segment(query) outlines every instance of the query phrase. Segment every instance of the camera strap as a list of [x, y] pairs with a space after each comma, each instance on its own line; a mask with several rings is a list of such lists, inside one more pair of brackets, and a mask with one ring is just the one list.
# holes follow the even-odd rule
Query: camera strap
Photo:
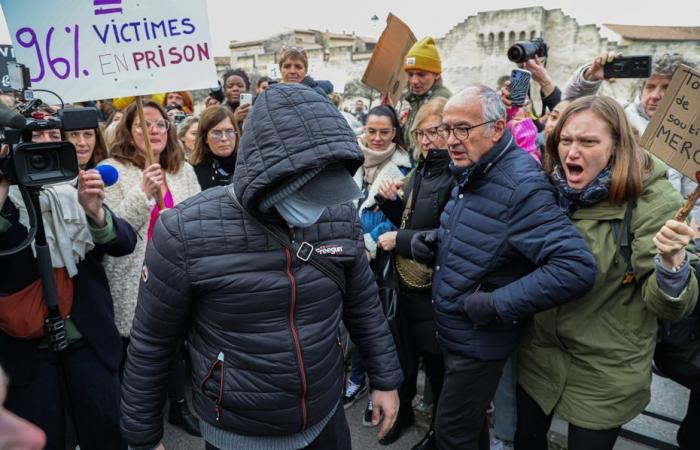
[[232, 185], [224, 187], [227, 194], [237, 208], [242, 212], [245, 217], [265, 231], [268, 235], [302, 261], [310, 264], [323, 273], [334, 282], [338, 285], [344, 298], [346, 291], [346, 280], [343, 267], [333, 262], [329, 259], [317, 253], [312, 245], [305, 241], [300, 243], [292, 241], [288, 234], [279, 227], [265, 223], [246, 210], [237, 198]]

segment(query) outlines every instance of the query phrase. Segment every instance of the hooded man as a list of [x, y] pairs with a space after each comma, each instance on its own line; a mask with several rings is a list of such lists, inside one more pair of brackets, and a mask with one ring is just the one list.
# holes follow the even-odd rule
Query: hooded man
[[413, 45], [405, 57], [403, 69], [408, 75], [408, 92], [405, 99], [410, 105], [407, 122], [404, 128], [404, 142], [411, 143], [410, 134], [416, 114], [422, 105], [435, 97], [449, 98], [451, 93], [442, 83], [441, 75], [442, 71], [441, 59], [433, 38], [428, 36]]
[[[192, 360], [193, 404], [202, 421], [202, 433], [209, 449], [350, 449], [350, 437], [342, 406], [338, 405], [343, 390], [343, 350], [338, 331], [342, 319], [366, 362], [375, 401], [375, 424], [384, 413], [380, 437], [393, 425], [398, 408], [397, 388], [402, 377], [392, 338], [377, 296], [377, 288], [365, 254], [358, 216], [351, 201], [360, 195], [350, 175], [362, 162], [362, 154], [347, 123], [334, 106], [314, 90], [300, 84], [278, 84], [261, 93], [248, 116], [232, 184], [204, 191], [163, 214], [156, 226], [145, 259], [139, 296], [124, 377], [122, 429], [125, 439], [134, 449], [153, 449], [162, 440], [162, 412], [168, 369], [181, 336], [188, 341]], [[338, 268], [345, 281], [339, 282], [317, 267], [318, 262]]]

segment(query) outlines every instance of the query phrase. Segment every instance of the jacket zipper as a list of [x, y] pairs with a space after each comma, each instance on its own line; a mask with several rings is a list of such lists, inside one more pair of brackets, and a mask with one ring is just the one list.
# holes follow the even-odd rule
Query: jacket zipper
[[219, 394], [217, 399], [215, 403], [214, 410], [215, 416], [217, 423], [220, 419], [220, 404], [222, 400], [223, 396], [224, 382], [224, 356], [223, 352], [219, 352], [216, 360], [211, 366], [207, 374], [204, 378], [200, 384], [200, 390], [203, 390], [204, 385], [211, 377], [216, 366], [220, 364], [220, 379]]
[[[302, 388], [301, 397], [302, 423], [301, 431], [305, 430], [307, 426], [307, 407], [306, 403], [307, 389], [307, 383], [301, 350], [301, 347], [295, 323], [296, 289], [296, 280], [292, 271], [292, 255], [290, 249], [285, 248], [286, 260], [286, 271], [291, 283], [291, 300], [289, 318], [290, 326], [295, 347], [297, 360], [299, 368]], [[290, 227], [290, 232], [292, 239], [294, 243], [294, 230]]]

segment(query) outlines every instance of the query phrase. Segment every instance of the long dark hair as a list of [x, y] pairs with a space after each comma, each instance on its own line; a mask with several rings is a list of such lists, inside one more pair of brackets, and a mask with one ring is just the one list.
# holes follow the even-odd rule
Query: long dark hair
[[388, 105], [380, 105], [373, 108], [368, 112], [367, 117], [368, 118], [373, 115], [378, 116], [388, 117], [391, 121], [392, 125], [396, 132], [392, 142], [396, 144], [396, 146], [405, 149], [405, 144], [403, 136], [403, 132], [402, 127], [399, 121], [398, 116], [395, 110], [392, 106]]

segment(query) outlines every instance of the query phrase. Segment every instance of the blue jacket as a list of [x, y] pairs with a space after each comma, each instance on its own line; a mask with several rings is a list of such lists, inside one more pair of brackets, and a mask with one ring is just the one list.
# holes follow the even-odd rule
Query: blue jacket
[[[438, 238], [438, 253], [433, 285], [434, 312], [440, 344], [448, 351], [484, 360], [494, 360], [507, 358], [515, 348], [522, 329], [523, 321], [533, 314], [581, 297], [589, 291], [595, 281], [596, 267], [595, 261], [585, 242], [573, 225], [556, 204], [555, 191], [533, 158], [515, 144], [511, 134], [507, 130], [499, 143], [481, 159], [454, 189], [442, 215]], [[482, 327], [475, 326], [463, 312], [463, 304], [467, 296], [476, 291], [493, 292], [494, 303], [501, 321]]]

